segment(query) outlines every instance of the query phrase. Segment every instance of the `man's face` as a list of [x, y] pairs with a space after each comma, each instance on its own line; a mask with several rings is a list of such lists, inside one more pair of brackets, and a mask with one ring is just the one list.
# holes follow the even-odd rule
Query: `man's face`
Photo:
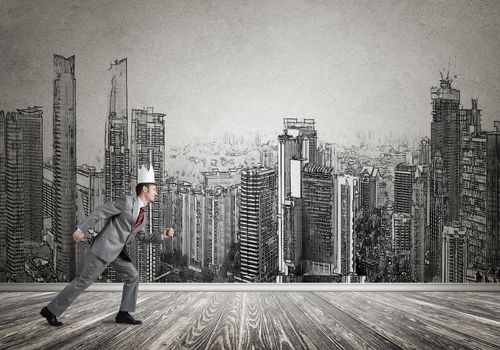
[[156, 185], [152, 184], [144, 187], [143, 186], [144, 196], [148, 203], [154, 202], [155, 199], [157, 194], [156, 189]]

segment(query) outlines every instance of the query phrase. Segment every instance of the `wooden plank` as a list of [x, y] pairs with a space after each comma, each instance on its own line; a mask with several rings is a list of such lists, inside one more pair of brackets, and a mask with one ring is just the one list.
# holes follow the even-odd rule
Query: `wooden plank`
[[419, 293], [409, 292], [400, 292], [399, 294], [411, 299], [422, 301], [446, 307], [452, 310], [457, 310], [481, 317], [500, 319], [500, 293], [482, 293], [482, 295], [475, 295], [469, 292], [465, 293], [453, 292], [454, 293], [431, 292], [423, 292]]
[[[379, 293], [356, 293], [344, 292], [340, 293], [330, 292], [321, 292], [312, 294], [318, 297], [338, 308], [347, 314], [356, 319], [393, 342], [402, 348], [409, 349], [445, 349], [449, 347], [457, 349], [463, 348], [459, 342], [453, 341], [449, 341], [445, 338], [439, 336], [432, 327], [429, 326], [427, 322], [423, 321], [411, 314], [401, 311], [398, 304], [387, 305], [378, 300]], [[314, 303], [321, 305], [321, 301], [313, 299]]]
[[412, 299], [400, 293], [394, 292], [392, 293], [383, 293], [379, 295], [370, 294], [366, 297], [371, 299], [375, 298], [380, 302], [389, 307], [397, 308], [402, 311], [420, 318], [428, 324], [433, 326], [441, 337], [445, 336], [447, 340], [454, 340], [458, 343], [474, 348], [481, 349], [497, 349], [500, 342], [500, 321], [497, 319], [480, 317], [433, 303]]
[[147, 304], [141, 306], [141, 311], [136, 316], [144, 322], [141, 326], [121, 325], [115, 325], [130, 332], [127, 337], [110, 338], [104, 343], [105, 347], [116, 348], [142, 348], [146, 349], [165, 348], [171, 345], [179, 342], [179, 337], [194, 320], [201, 311], [214, 297], [216, 293], [166, 293], [156, 292], [147, 294], [152, 294], [152, 298], [148, 299]]
[[210, 340], [213, 333], [214, 333], [217, 326], [220, 322], [229, 299], [232, 296], [219, 292], [215, 293], [215, 297], [210, 300], [190, 325], [186, 323], [185, 327], [187, 329], [179, 338], [175, 348], [188, 349], [205, 349], [207, 344]]
[[259, 301], [262, 306], [264, 317], [269, 318], [271, 343], [271, 348], [276, 349], [308, 349], [308, 344], [311, 343], [307, 336], [305, 338], [300, 328], [289, 317], [283, 308], [282, 305], [276, 302], [276, 297], [273, 292], [264, 292], [262, 293], [258, 293]]
[[297, 308], [299, 313], [304, 315], [303, 323], [313, 324], [320, 329], [323, 334], [325, 341], [328, 339], [329, 343], [326, 348], [337, 349], [398, 349], [399, 347], [382, 335], [375, 332], [372, 329], [346, 313], [340, 309], [310, 293], [302, 292], [304, 293], [287, 293], [287, 296], [290, 300], [290, 304]]
[[[23, 349], [49, 348], [54, 344], [63, 343], [68, 340], [76, 330], [83, 326], [77, 322], [75, 325], [71, 320], [72, 316], [59, 318], [67, 324], [61, 328], [56, 328], [49, 325], [39, 314], [41, 308], [49, 302], [56, 293], [52, 293], [55, 294], [43, 300], [39, 300], [39, 303], [32, 308], [29, 312], [18, 314], [16, 320], [6, 320], [7, 323], [2, 323], [2, 326], [8, 325], [10, 332], [14, 332], [6, 337], [0, 337], [0, 342], [9, 346], [17, 346], [22, 344]], [[78, 304], [87, 307], [91, 302], [94, 307], [99, 309], [103, 309], [110, 303], [106, 298], [94, 300], [90, 298], [92, 296], [85, 293], [67, 310], [66, 315], [75, 314], [78, 310]], [[90, 317], [87, 310], [84, 315], [94, 322], [100, 321]]]

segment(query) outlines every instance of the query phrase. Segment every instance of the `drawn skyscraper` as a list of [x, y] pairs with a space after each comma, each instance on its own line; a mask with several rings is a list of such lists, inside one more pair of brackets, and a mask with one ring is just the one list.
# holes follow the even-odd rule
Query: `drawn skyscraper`
[[323, 166], [313, 163], [307, 163], [302, 168], [302, 177], [301, 181], [302, 193], [302, 237], [302, 241], [303, 249], [302, 253], [305, 264], [303, 271], [316, 275], [333, 275], [335, 270], [340, 270], [340, 234], [337, 236], [336, 224], [334, 216], [336, 187], [334, 183], [335, 181], [332, 167]]
[[394, 211], [400, 213], [404, 213], [410, 215], [412, 211], [413, 199], [413, 195], [415, 182], [415, 178], [416, 166], [402, 163], [401, 163], [396, 166], [395, 172], [394, 191]]
[[43, 137], [42, 133], [43, 127], [42, 111], [35, 107], [34, 108], [18, 109], [18, 117], [22, 126], [23, 177], [24, 181], [23, 187], [24, 194], [24, 218], [25, 224], [24, 237], [26, 241], [38, 242], [42, 242], [43, 216]]
[[350, 282], [354, 269], [354, 217], [359, 204], [359, 180], [353, 176], [336, 174], [334, 168], [313, 163], [306, 163], [302, 160], [291, 160], [291, 195], [286, 199], [284, 209], [284, 257], [289, 276], [285, 281], [301, 281], [304, 275], [321, 276], [321, 280], [330, 281], [334, 275], [338, 276], [342, 275], [345, 281]]
[[418, 282], [424, 282], [425, 264], [425, 252], [428, 247], [428, 241], [427, 241], [430, 218], [430, 166], [427, 164], [419, 164], [416, 171], [413, 198], [412, 217], [413, 215], [412, 232], [412, 244], [411, 255], [412, 279]]
[[[2, 109], [0, 112], [0, 217], [6, 217], [7, 202], [6, 181], [6, 136], [7, 138], [6, 129], [6, 115]], [[0, 267], [6, 267], [6, 244], [7, 222], [6, 220], [0, 220]], [[5, 277], [6, 270], [0, 276], [0, 282], [5, 282], [6, 275]]]
[[431, 88], [432, 106], [431, 141], [431, 154], [432, 168], [430, 240], [430, 275], [440, 277], [439, 269], [441, 265], [441, 235], [444, 225], [450, 225], [455, 220], [459, 219], [460, 175], [459, 171], [460, 161], [460, 126], [459, 115], [460, 91], [451, 87], [452, 79], [442, 76], [439, 88], [435, 87]]
[[276, 173], [274, 169], [266, 168], [249, 168], [242, 170], [241, 177], [241, 201], [239, 225], [241, 266], [241, 280], [244, 282], [267, 282], [276, 277], [277, 269], [277, 254], [276, 219]]
[[363, 210], [370, 211], [378, 206], [378, 199], [380, 176], [380, 172], [378, 168], [369, 166], [365, 166], [359, 176], [360, 180], [360, 206]]
[[[157, 184], [157, 191], [158, 195], [157, 200], [149, 205], [148, 212], [148, 221], [146, 225], [146, 230], [153, 232], [161, 232], [164, 226], [163, 219], [163, 207], [162, 202], [163, 196], [162, 179], [165, 167], [164, 162], [165, 140], [165, 127], [164, 120], [165, 114], [158, 113], [154, 113], [152, 109], [143, 110], [133, 109], [131, 121], [131, 183], [134, 190], [137, 183], [137, 169], [144, 164], [148, 169], [150, 165], [154, 168]], [[136, 264], [139, 273], [140, 281], [153, 281], [156, 276], [159, 263], [161, 244], [148, 243], [148, 244], [132, 241], [131, 248], [132, 259]]]
[[[131, 190], [130, 183], [130, 162], [129, 139], [128, 104], [127, 79], [127, 58], [112, 63], [109, 69], [111, 73], [111, 88], [109, 98], [109, 111], [105, 134], [105, 171], [106, 193], [106, 200], [114, 200], [124, 195], [129, 195]], [[137, 172], [137, 169], [132, 169], [132, 173]]]
[[[115, 60], [109, 67], [110, 77], [109, 107], [108, 116], [105, 128], [105, 167], [104, 171], [105, 189], [105, 200], [108, 201], [114, 200], [122, 196], [131, 194], [130, 177], [130, 158], [129, 135], [128, 102], [127, 71], [127, 57], [119, 61]], [[113, 282], [119, 282], [116, 272], [112, 266], [108, 266], [101, 276], [106, 280]]]
[[302, 122], [295, 118], [284, 118], [284, 133], [278, 137], [279, 144], [278, 151], [278, 228], [278, 266], [279, 274], [278, 279], [280, 282], [282, 276], [288, 274], [284, 253], [285, 229], [284, 212], [288, 197], [291, 195], [291, 160], [302, 160], [305, 162], [316, 163], [317, 159], [317, 134], [314, 119], [304, 119]]
[[415, 184], [415, 178], [416, 166], [404, 163], [401, 163], [396, 166], [395, 172], [394, 189], [394, 213], [392, 219], [392, 242], [393, 250], [406, 259], [410, 261], [410, 255], [412, 247], [412, 240], [415, 230], [414, 226], [415, 220], [413, 203]]
[[42, 241], [43, 218], [42, 198], [43, 194], [43, 188], [42, 111], [37, 108], [27, 108], [8, 113], [0, 112], [0, 156], [2, 164], [0, 171], [2, 179], [2, 202], [0, 209], [0, 214], [3, 219], [0, 229], [1, 266], [6, 267], [7, 279], [11, 281], [22, 282], [24, 278], [24, 267], [23, 244], [30, 242], [38, 243]]
[[337, 252], [336, 268], [335, 273], [342, 275], [345, 282], [352, 282], [352, 276], [355, 272], [355, 254], [354, 250], [356, 237], [355, 238], [354, 220], [360, 205], [360, 183], [357, 177], [346, 175], [335, 174], [334, 181], [335, 188], [334, 211], [334, 230], [338, 244], [336, 248]]
[[495, 122], [496, 131], [488, 133], [486, 137], [486, 145], [487, 149], [486, 162], [486, 190], [487, 194], [486, 201], [486, 230], [487, 234], [486, 238], [487, 242], [486, 251], [486, 262], [491, 267], [496, 267], [500, 266], [500, 121]]
[[442, 273], [441, 280], [444, 283], [466, 283], [467, 260], [468, 260], [467, 256], [468, 236], [465, 228], [460, 228], [453, 226], [444, 226], [442, 234], [442, 257], [443, 255], [441, 273]]
[[57, 263], [56, 270], [59, 278], [64, 281], [72, 280], [75, 276], [75, 247], [72, 235], [76, 226], [76, 109], [75, 56], [66, 58], [54, 54], [54, 63], [55, 77], [54, 81], [53, 130], [54, 194], [54, 202], [55, 215], [53, 219], [53, 227], [57, 248]]
[[237, 190], [238, 186], [233, 186], [226, 189], [220, 186], [211, 189], [207, 189], [205, 193], [206, 203], [206, 210], [205, 221], [207, 238], [206, 243], [203, 248], [207, 251], [204, 253], [205, 258], [204, 265], [211, 268], [216, 271], [222, 267], [222, 265], [227, 258], [232, 244], [235, 240], [236, 230], [236, 216], [235, 214]]
[[477, 107], [477, 100], [472, 99], [472, 109], [460, 109], [461, 135], [460, 161], [461, 185], [460, 219], [461, 227], [465, 228], [468, 236], [467, 257], [467, 268], [487, 270], [486, 261], [487, 236], [486, 223], [486, 199], [487, 195], [486, 190], [486, 138], [481, 132], [481, 126], [480, 122], [481, 112]]
[[8, 210], [3, 218], [6, 222], [6, 251], [7, 257], [6, 261], [7, 281], [24, 282], [24, 259], [22, 245], [24, 241], [24, 202], [23, 179], [22, 124], [16, 112], [6, 114], [6, 191], [7, 195], [6, 202], [6, 206]]

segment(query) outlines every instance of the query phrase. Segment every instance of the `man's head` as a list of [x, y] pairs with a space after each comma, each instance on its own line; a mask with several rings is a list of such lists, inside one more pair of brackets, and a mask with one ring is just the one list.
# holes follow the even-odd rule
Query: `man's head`
[[138, 170], [138, 184], [136, 187], [136, 192], [137, 196], [141, 198], [141, 199], [146, 205], [154, 201], [156, 196], [156, 188], [154, 170], [151, 164], [148, 170], [143, 164]]
[[152, 183], [141, 183], [136, 186], [136, 192], [137, 196], [141, 198], [142, 201], [146, 204], [152, 203], [155, 199], [157, 194], [156, 189], [156, 184]]

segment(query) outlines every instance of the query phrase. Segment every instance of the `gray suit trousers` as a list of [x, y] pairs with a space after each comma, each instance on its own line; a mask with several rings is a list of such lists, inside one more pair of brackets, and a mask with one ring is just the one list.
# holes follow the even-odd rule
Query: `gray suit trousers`
[[[104, 270], [108, 264], [90, 252], [84, 267], [80, 275], [73, 280], [48, 304], [47, 308], [56, 316], [60, 316], [79, 295], [83, 291], [94, 282], [97, 278]], [[124, 278], [124, 283], [120, 311], [134, 312], [136, 307], [139, 279], [138, 273], [132, 262], [122, 259], [119, 255], [111, 264], [118, 274]]]

